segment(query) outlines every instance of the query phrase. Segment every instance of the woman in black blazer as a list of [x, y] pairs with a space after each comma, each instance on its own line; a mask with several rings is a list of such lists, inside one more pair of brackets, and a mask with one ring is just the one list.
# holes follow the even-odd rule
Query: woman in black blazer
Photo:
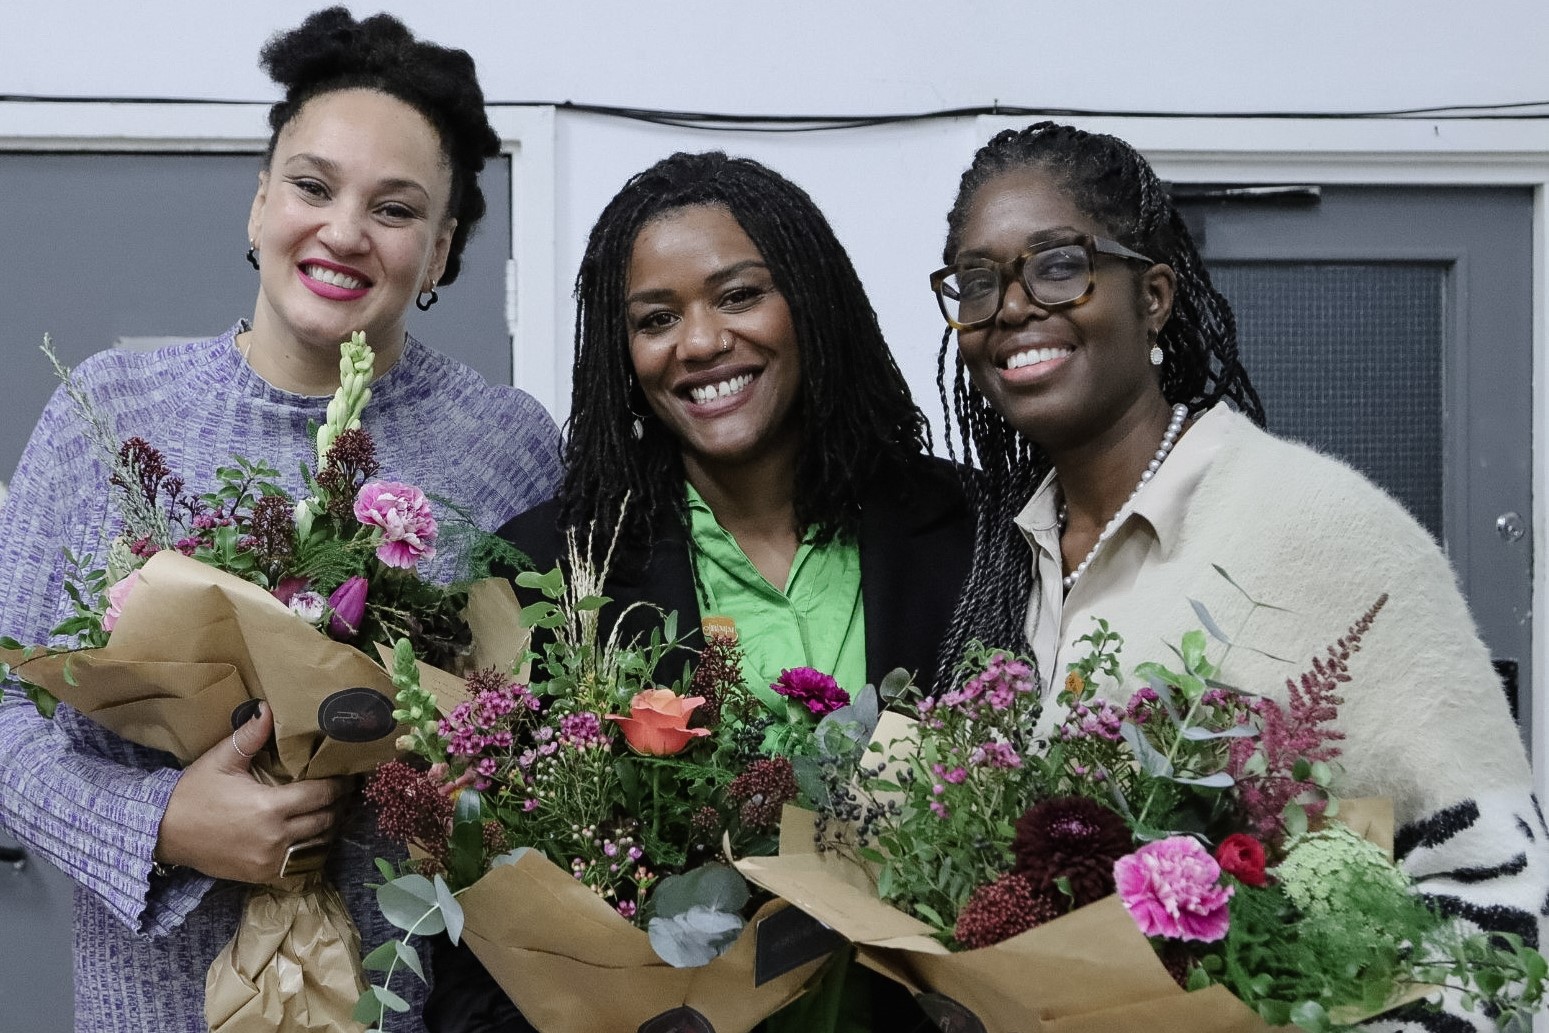
[[[613, 544], [603, 621], [641, 600], [676, 614], [690, 649], [699, 643], [702, 600], [719, 599], [717, 614], [738, 621], [749, 684], [782, 666], [814, 666], [834, 674], [852, 692], [902, 666], [929, 692], [937, 682], [936, 657], [970, 561], [973, 522], [957, 469], [928, 455], [926, 422], [912, 400], [849, 258], [816, 205], [800, 188], [755, 161], [710, 153], [672, 155], [631, 179], [602, 213], [590, 236], [576, 283], [577, 329], [565, 481], [558, 497], [516, 518], [500, 532], [546, 571], [564, 556], [567, 531], [592, 541], [598, 557]], [[427, 1020], [432, 1030], [510, 1029], [516, 1011], [498, 994], [477, 1006], [469, 955], [442, 954]], [[900, 990], [879, 988], [834, 1030], [923, 1028], [926, 1020]], [[753, 652], [772, 623], [738, 607], [773, 599], [786, 632], [760, 669]], [[639, 606], [627, 614], [625, 634], [648, 629], [656, 614]], [[663, 684], [682, 674], [684, 655], [663, 661]], [[777, 1015], [772, 1031], [791, 1026]]]

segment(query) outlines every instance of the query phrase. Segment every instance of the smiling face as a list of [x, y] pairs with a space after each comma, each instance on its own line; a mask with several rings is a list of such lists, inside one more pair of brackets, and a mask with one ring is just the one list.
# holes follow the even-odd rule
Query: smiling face
[[[1047, 450], [1056, 451], [1094, 441], [1165, 405], [1150, 358], [1148, 332], [1160, 330], [1171, 309], [1173, 274], [1165, 264], [1146, 267], [1120, 258], [1098, 255], [1093, 292], [1084, 303], [1051, 312], [1030, 301], [1021, 283], [1008, 285], [1001, 309], [990, 326], [958, 333], [959, 348], [976, 387], [1017, 430]], [[1040, 240], [1076, 232], [1107, 238], [1111, 231], [1082, 213], [1067, 193], [1042, 172], [1023, 168], [998, 175], [979, 188], [964, 222], [957, 264], [980, 258], [1006, 263]]]
[[626, 298], [630, 356], [641, 390], [654, 413], [679, 442], [692, 480], [696, 467], [707, 472], [778, 456], [793, 460], [799, 442], [796, 409], [801, 390], [800, 356], [789, 308], [761, 254], [726, 207], [696, 206], [671, 211], [648, 222], [636, 237], [628, 268]]
[[408, 304], [442, 274], [455, 221], [447, 217], [451, 179], [436, 130], [419, 112], [396, 98], [372, 90], [352, 89], [323, 94], [311, 99], [281, 132], [251, 208], [248, 231], [260, 255], [260, 292], [253, 324], [258, 340], [286, 351], [324, 349], [331, 353], [354, 331], [364, 330], [369, 344], [395, 349], [402, 341]]

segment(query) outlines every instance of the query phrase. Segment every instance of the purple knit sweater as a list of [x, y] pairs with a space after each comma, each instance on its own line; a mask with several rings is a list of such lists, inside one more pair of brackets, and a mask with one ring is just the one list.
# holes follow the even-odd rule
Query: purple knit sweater
[[[179, 773], [167, 756], [127, 743], [62, 705], [53, 721], [44, 720], [12, 683], [0, 701], [0, 820], [17, 839], [55, 864], [75, 881], [75, 989], [77, 1030], [158, 1033], [204, 1030], [204, 972], [238, 926], [244, 887], [185, 872], [153, 877], [152, 858], [159, 825]], [[489, 530], [554, 493], [561, 474], [558, 429], [539, 403], [519, 390], [487, 385], [478, 374], [410, 339], [401, 360], [375, 384], [363, 421], [376, 442], [384, 478], [400, 479], [465, 505], [478, 525]], [[327, 399], [282, 393], [251, 372], [233, 345], [240, 324], [219, 337], [149, 353], [105, 352], [82, 362], [75, 375], [119, 438], [140, 435], [159, 448], [195, 494], [214, 487], [214, 469], [236, 455], [269, 462], [292, 493], [299, 493], [299, 464], [315, 460], [307, 421], [324, 422]], [[62, 549], [101, 556], [115, 527], [106, 475], [68, 398], [56, 391], [26, 447], [0, 514], [0, 634], [40, 643], [65, 611]], [[377, 837], [363, 807], [352, 816], [330, 861], [332, 877], [343, 892], [367, 950], [393, 935], [363, 883], [375, 880], [372, 857], [392, 853]], [[428, 575], [449, 578], [455, 558], [439, 554]], [[418, 1007], [390, 1028], [418, 1031]]]

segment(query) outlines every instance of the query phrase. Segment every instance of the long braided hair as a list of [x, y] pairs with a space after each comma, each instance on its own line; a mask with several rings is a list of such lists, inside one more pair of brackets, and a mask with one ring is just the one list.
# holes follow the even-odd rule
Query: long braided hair
[[720, 206], [734, 217], [766, 262], [774, 285], [789, 305], [799, 357], [801, 387], [797, 401], [801, 430], [794, 497], [797, 526], [820, 542], [857, 534], [861, 499], [878, 480], [929, 450], [928, 423], [912, 400], [851, 261], [819, 209], [804, 190], [756, 161], [711, 152], [673, 154], [630, 179], [603, 211], [590, 234], [575, 285], [577, 309], [572, 407], [565, 452], [567, 471], [560, 495], [562, 527], [594, 530], [595, 542], [611, 539], [626, 492], [630, 501], [619, 533], [619, 562], [644, 561], [662, 516], [673, 513], [686, 525], [685, 476], [679, 441], [652, 415], [635, 377], [630, 357], [626, 306], [628, 269], [636, 238], [645, 224], [688, 206]]
[[[1115, 240], [1172, 268], [1177, 279], [1172, 310], [1157, 339], [1164, 357], [1159, 376], [1161, 391], [1170, 404], [1185, 403], [1194, 414], [1224, 399], [1262, 427], [1264, 408], [1240, 361], [1235, 320], [1228, 302], [1214, 287], [1184, 221], [1147, 161], [1132, 146], [1114, 137], [1045, 121], [1020, 130], [1002, 131], [978, 151], [962, 178], [949, 218], [943, 262], [955, 263], [967, 217], [982, 187], [1003, 173], [1032, 168], [1046, 175]], [[947, 359], [953, 331], [945, 331], [938, 356], [937, 383], [944, 411], [968, 462], [976, 462], [983, 474], [968, 486], [977, 517], [973, 564], [942, 647], [940, 671], [953, 671], [971, 639], [1026, 650], [1025, 620], [1034, 585], [1032, 550], [1012, 522], [1052, 466], [1046, 454], [993, 409], [966, 374], [962, 354], [956, 353], [950, 396], [947, 387]], [[957, 459], [957, 449], [949, 429], [948, 449]]]

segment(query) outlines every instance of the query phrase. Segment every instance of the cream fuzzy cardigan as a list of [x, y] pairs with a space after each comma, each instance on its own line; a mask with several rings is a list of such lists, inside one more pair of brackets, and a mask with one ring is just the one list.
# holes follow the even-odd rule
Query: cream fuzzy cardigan
[[[1225, 658], [1222, 681], [1286, 701], [1288, 678], [1296, 678], [1385, 592], [1389, 599], [1352, 659], [1338, 723], [1344, 732], [1342, 796], [1388, 796], [1394, 800], [1402, 863], [1443, 906], [1488, 928], [1513, 930], [1536, 938], [1549, 891], [1549, 837], [1533, 796], [1530, 768], [1502, 689], [1445, 557], [1430, 536], [1399, 504], [1351, 468], [1304, 446], [1273, 437], [1223, 406], [1204, 415], [1163, 468], [1183, 457], [1164, 508], [1178, 506], [1160, 534], [1142, 515], [1131, 516], [1097, 555], [1062, 605], [1045, 597], [1045, 614], [1059, 613], [1058, 663], [1043, 675], [1057, 690], [1068, 664], [1087, 652], [1075, 643], [1101, 617], [1125, 638], [1120, 664], [1127, 673], [1142, 660], [1172, 660], [1165, 644], [1202, 625], [1189, 600], [1201, 602], [1236, 645]], [[1052, 540], [1030, 505], [1019, 520], [1038, 549]], [[1372, 1023], [1371, 1029], [1457, 1029], [1437, 1015], [1426, 1021]], [[1218, 565], [1255, 598], [1286, 610], [1257, 610], [1212, 567]], [[1098, 690], [1121, 704], [1140, 683], [1131, 676], [1124, 686]], [[1043, 586], [1061, 592], [1045, 556]], [[1212, 640], [1208, 655], [1219, 660], [1226, 647]], [[1060, 718], [1045, 711], [1044, 726]]]

